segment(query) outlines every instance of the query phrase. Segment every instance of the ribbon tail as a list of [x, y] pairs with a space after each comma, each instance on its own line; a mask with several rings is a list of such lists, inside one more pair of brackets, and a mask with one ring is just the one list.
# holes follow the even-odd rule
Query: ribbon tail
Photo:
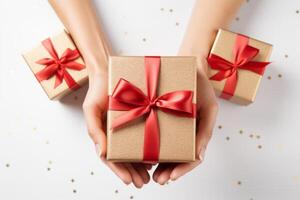
[[229, 77], [228, 77], [226, 81], [222, 92], [220, 96], [222, 98], [228, 100], [233, 96], [237, 85], [237, 80], [238, 76], [237, 72], [235, 72]]
[[160, 140], [160, 134], [159, 127], [156, 110], [152, 109], [151, 110], [148, 117], [147, 117], [145, 125], [144, 144], [144, 148], [143, 153], [144, 151], [143, 157], [143, 161], [157, 162], [159, 158]]
[[79, 85], [73, 78], [69, 73], [67, 70], [63, 69], [64, 70], [63, 77], [63, 78], [66, 82], [66, 83], [71, 90], [75, 90], [79, 88], [80, 87]]

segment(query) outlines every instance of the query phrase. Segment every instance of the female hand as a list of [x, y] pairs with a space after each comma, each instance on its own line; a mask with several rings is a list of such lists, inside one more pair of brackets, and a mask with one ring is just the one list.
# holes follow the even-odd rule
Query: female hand
[[196, 147], [196, 161], [189, 163], [163, 163], [158, 165], [153, 174], [153, 180], [161, 185], [165, 184], [169, 180], [175, 180], [187, 173], [196, 167], [203, 162], [206, 149], [211, 137], [215, 122], [218, 110], [218, 103], [217, 105], [215, 94], [206, 74], [207, 64], [205, 57], [198, 58], [197, 86], [197, 124]]
[[126, 184], [133, 183], [137, 188], [141, 188], [145, 184], [149, 182], [150, 178], [148, 171], [151, 169], [151, 165], [145, 164], [119, 163], [110, 162], [106, 160], [106, 115], [108, 99], [107, 88], [108, 80], [107, 71], [99, 71], [101, 72], [91, 73], [89, 79], [89, 88], [83, 104], [83, 109], [88, 129], [89, 134], [95, 145], [96, 150], [97, 154], [106, 165]]

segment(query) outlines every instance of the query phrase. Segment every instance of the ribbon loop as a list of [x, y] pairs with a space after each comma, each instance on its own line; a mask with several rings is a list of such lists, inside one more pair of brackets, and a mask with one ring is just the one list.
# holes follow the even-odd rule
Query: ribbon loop
[[80, 57], [79, 51], [77, 49], [73, 50], [67, 48], [64, 52], [60, 58], [59, 57], [56, 51], [50, 38], [47, 39], [43, 41], [42, 40], [42, 44], [47, 51], [51, 57], [52, 58], [44, 58], [37, 61], [35, 62], [38, 64], [45, 65], [45, 68], [35, 74], [35, 75], [39, 82], [46, 80], [54, 76], [56, 77], [55, 82], [54, 89], [59, 86], [62, 82], [65, 79], [66, 83], [70, 89], [77, 89], [79, 86], [73, 78], [66, 69], [68, 68], [70, 69], [79, 71], [85, 68], [85, 66], [79, 63], [78, 63], [74, 61]]

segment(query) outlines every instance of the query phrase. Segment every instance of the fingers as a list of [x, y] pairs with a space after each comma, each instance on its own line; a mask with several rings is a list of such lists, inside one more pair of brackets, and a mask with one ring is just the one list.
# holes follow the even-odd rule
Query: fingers
[[137, 164], [132, 164], [135, 169], [136, 170], [143, 180], [144, 184], [147, 184], [150, 180], [150, 176], [145, 165], [143, 164], [135, 163]]
[[136, 170], [130, 163], [125, 163], [127, 164], [124, 164], [129, 172], [131, 176], [133, 184], [136, 186], [134, 187], [141, 188], [143, 186], [144, 182], [142, 177], [141, 176]]
[[175, 166], [174, 164], [171, 164], [161, 172], [157, 179], [157, 182], [162, 185], [163, 185], [169, 181], [170, 177], [171, 174]]
[[83, 109], [88, 129], [88, 132], [95, 145], [96, 151], [98, 156], [104, 157], [106, 154], [106, 135], [102, 128], [102, 113], [103, 113], [100, 108], [95, 104], [88, 104], [90, 105], [84, 104]]
[[158, 178], [163, 171], [168, 167], [168, 164], [166, 163], [162, 163], [158, 165], [153, 174], [152, 177], [155, 182], [158, 182]]
[[203, 161], [197, 160], [195, 162], [189, 163], [178, 164], [172, 171], [170, 175], [170, 179], [173, 181], [177, 180], [180, 177], [184, 175], [189, 172], [201, 163]]
[[118, 176], [124, 183], [128, 185], [129, 184], [133, 182], [133, 180], [131, 174], [125, 165], [121, 163], [115, 163], [106, 161], [108, 160], [103, 159], [103, 162]]

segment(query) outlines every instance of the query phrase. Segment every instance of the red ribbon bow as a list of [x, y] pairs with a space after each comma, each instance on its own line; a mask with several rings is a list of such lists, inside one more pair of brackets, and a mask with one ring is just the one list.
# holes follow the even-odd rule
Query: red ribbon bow
[[138, 88], [126, 80], [124, 79], [120, 79], [110, 97], [109, 104], [109, 109], [111, 110], [128, 111], [114, 120], [111, 128], [116, 128], [142, 116], [146, 115], [146, 120], [144, 134], [144, 150], [143, 161], [158, 161], [160, 141], [159, 137], [160, 135], [156, 109], [158, 108], [165, 112], [183, 117], [195, 117], [196, 105], [192, 103], [193, 97], [193, 92], [188, 90], [170, 92], [157, 97], [156, 91], [158, 83], [160, 64], [160, 57], [145, 57], [145, 67], [147, 94], [146, 95]]
[[227, 78], [224, 88], [220, 97], [226, 99], [230, 99], [234, 94], [237, 85], [238, 79], [238, 70], [248, 70], [263, 76], [266, 66], [271, 62], [263, 62], [251, 61], [259, 53], [259, 49], [252, 47], [248, 45], [250, 39], [246, 36], [238, 34], [237, 36], [235, 45], [233, 51], [233, 55], [234, 57], [233, 62], [226, 60], [219, 56], [211, 53], [208, 59], [208, 63], [212, 69], [219, 70], [216, 74], [211, 77], [210, 76], [210, 80], [221, 81]]
[[85, 68], [85, 66], [81, 64], [74, 61], [75, 60], [80, 57], [80, 52], [76, 49], [72, 50], [69, 48], [67, 48], [60, 58], [59, 58], [50, 38], [47, 39], [43, 41], [42, 40], [42, 44], [50, 55], [52, 57], [50, 58], [43, 58], [35, 62], [37, 63], [46, 66], [42, 70], [36, 73], [35, 75], [39, 82], [44, 81], [42, 80], [47, 80], [53, 76], [55, 75], [56, 76], [54, 88], [58, 87], [62, 82], [64, 79], [70, 89], [75, 89], [79, 88], [79, 86], [66, 69], [71, 69], [79, 71]]

